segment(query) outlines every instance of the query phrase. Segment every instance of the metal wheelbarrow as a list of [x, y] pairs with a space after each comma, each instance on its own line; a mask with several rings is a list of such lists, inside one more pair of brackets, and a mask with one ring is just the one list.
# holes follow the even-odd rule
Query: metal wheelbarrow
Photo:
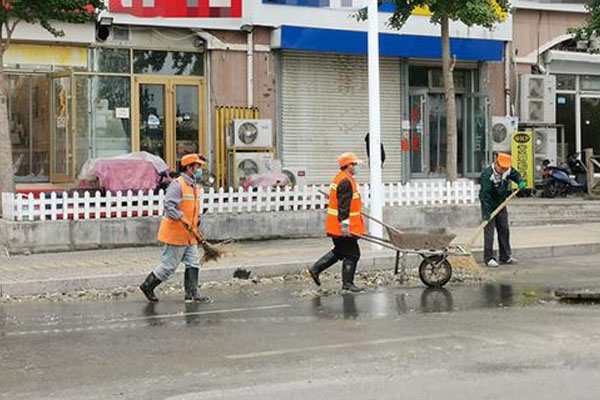
[[452, 267], [448, 257], [453, 256], [471, 256], [470, 252], [460, 245], [450, 245], [456, 236], [444, 228], [434, 229], [412, 229], [401, 231], [364, 213], [361, 213], [367, 218], [386, 227], [388, 239], [375, 237], [367, 234], [361, 235], [361, 239], [371, 242], [396, 251], [395, 275], [398, 275], [401, 266], [403, 276], [406, 266], [406, 256], [411, 254], [420, 256], [422, 260], [419, 266], [419, 277], [424, 284], [430, 287], [442, 287], [449, 282], [452, 276]]

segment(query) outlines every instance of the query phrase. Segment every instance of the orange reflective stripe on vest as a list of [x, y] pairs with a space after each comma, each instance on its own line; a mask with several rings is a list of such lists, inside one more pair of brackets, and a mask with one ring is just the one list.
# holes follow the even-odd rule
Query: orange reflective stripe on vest
[[[186, 183], [183, 177], [179, 177], [176, 181], [181, 185], [181, 200], [179, 208], [183, 213], [183, 220], [191, 224], [194, 230], [198, 233], [199, 211], [199, 189]], [[188, 232], [181, 221], [176, 221], [163, 216], [160, 226], [159, 231], [157, 236], [158, 240], [164, 243], [174, 245], [188, 245], [197, 244], [197, 240], [195, 239], [194, 235]]]
[[361, 214], [362, 208], [362, 203], [356, 182], [351, 176], [343, 171], [340, 171], [336, 176], [331, 184], [330, 188], [329, 201], [326, 218], [326, 233], [331, 236], [342, 236], [342, 232], [341, 223], [338, 218], [339, 208], [337, 194], [337, 188], [340, 183], [346, 179], [351, 183], [352, 189], [352, 198], [350, 206], [349, 225], [350, 234], [359, 235], [366, 233], [366, 230], [363, 218]]

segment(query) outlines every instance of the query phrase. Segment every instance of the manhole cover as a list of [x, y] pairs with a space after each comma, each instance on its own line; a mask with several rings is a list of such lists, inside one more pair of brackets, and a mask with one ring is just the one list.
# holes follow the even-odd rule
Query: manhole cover
[[555, 295], [561, 299], [568, 300], [596, 301], [600, 301], [600, 289], [596, 288], [592, 289], [584, 289], [581, 288], [577, 289], [559, 289], [555, 291]]

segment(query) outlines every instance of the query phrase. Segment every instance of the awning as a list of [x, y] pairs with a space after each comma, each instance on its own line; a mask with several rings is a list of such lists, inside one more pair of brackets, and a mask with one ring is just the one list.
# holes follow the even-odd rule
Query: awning
[[[283, 26], [273, 32], [272, 47], [284, 50], [294, 50], [332, 53], [367, 54], [367, 33], [359, 31], [338, 30], [289, 26]], [[441, 37], [398, 34], [385, 34], [380, 34], [380, 55], [388, 57], [441, 59], [442, 55]], [[504, 42], [499, 40], [460, 38], [451, 38], [451, 52], [460, 61], [503, 61]]]

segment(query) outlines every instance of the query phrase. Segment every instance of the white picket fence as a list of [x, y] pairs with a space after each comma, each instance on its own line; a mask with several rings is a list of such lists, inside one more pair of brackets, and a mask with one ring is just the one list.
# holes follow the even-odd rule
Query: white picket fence
[[[84, 195], [54, 192], [48, 195], [41, 193], [38, 198], [31, 194], [27, 195], [10, 193], [2, 193], [3, 218], [13, 221], [114, 219], [157, 216], [163, 215], [164, 205], [164, 192], [130, 192], [105, 193], [107, 194], [85, 192]], [[232, 213], [317, 210], [327, 208], [327, 199], [321, 192], [329, 193], [328, 185], [314, 186], [259, 189], [248, 191], [241, 189], [216, 190], [212, 189], [203, 192], [200, 200], [202, 213]], [[437, 181], [416, 181], [405, 184], [395, 183], [384, 184], [384, 206], [442, 205], [447, 204], [470, 204], [476, 201], [478, 194], [478, 187], [472, 181], [462, 180], [453, 183]], [[370, 200], [369, 184], [362, 184], [359, 189], [362, 195], [364, 205], [368, 208]]]

